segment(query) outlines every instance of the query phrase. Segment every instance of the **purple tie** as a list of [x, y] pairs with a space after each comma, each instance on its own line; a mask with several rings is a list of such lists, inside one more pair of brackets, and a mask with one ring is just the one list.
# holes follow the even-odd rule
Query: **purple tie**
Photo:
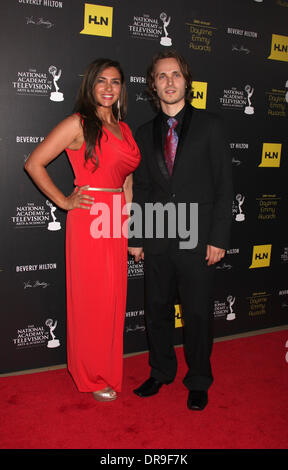
[[178, 121], [174, 118], [170, 118], [167, 120], [168, 126], [169, 124], [169, 129], [166, 137], [164, 155], [165, 155], [165, 159], [169, 174], [171, 176], [172, 174], [174, 162], [175, 157], [177, 148], [178, 140], [178, 136], [175, 130], [176, 125], [177, 127]]

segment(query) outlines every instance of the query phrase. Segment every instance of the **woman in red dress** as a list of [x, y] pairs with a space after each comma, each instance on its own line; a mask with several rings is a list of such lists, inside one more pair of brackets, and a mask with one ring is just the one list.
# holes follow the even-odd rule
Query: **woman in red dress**
[[[126, 90], [123, 73], [118, 62], [107, 59], [98, 59], [89, 66], [83, 79], [76, 105], [76, 112], [58, 124], [39, 146], [35, 149], [26, 162], [25, 168], [41, 191], [59, 207], [68, 211], [66, 233], [67, 324], [67, 352], [68, 368], [80, 392], [92, 392], [95, 399], [99, 401], [110, 401], [115, 399], [122, 386], [123, 344], [123, 331], [125, 315], [127, 283], [127, 207], [132, 199], [132, 173], [139, 164], [140, 154], [129, 127], [122, 120], [126, 111]], [[55, 185], [47, 173], [46, 166], [64, 150], [66, 151], [75, 175], [75, 190], [67, 197]]]

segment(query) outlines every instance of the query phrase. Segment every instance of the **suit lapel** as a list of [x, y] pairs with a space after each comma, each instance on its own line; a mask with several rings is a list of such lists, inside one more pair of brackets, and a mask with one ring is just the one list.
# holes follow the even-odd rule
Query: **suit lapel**
[[166, 165], [162, 147], [162, 120], [161, 113], [159, 113], [154, 120], [153, 127], [154, 148], [156, 160], [157, 163], [161, 173], [164, 178], [165, 178], [166, 182], [169, 182], [170, 178], [170, 176]]

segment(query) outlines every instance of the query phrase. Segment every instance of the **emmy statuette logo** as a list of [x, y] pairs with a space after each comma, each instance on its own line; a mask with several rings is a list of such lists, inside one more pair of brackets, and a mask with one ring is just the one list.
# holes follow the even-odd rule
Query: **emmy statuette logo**
[[242, 208], [241, 206], [243, 205], [245, 198], [246, 197], [240, 194], [237, 194], [236, 196], [236, 200], [238, 204], [238, 212], [235, 218], [236, 221], [241, 222], [245, 220], [245, 215], [242, 210]]
[[226, 317], [227, 322], [228, 321], [231, 321], [235, 319], [236, 317], [236, 315], [232, 308], [235, 302], [235, 297], [234, 297], [231, 295], [230, 294], [227, 298], [227, 301], [229, 305], [229, 312]]
[[50, 348], [56, 348], [60, 346], [60, 342], [59, 339], [57, 339], [54, 333], [54, 331], [56, 328], [57, 324], [57, 320], [56, 319], [53, 325], [53, 319], [47, 319], [45, 323], [49, 328], [50, 330], [50, 334], [52, 339], [48, 341], [47, 347]]
[[51, 231], [57, 231], [61, 229], [61, 225], [60, 222], [56, 221], [56, 217], [55, 214], [54, 214], [57, 208], [50, 202], [47, 199], [46, 204], [49, 208], [50, 206], [50, 211], [53, 222], [49, 222], [48, 225], [48, 230]]
[[160, 18], [163, 23], [163, 27], [165, 35], [164, 37], [161, 37], [160, 44], [164, 46], [170, 46], [172, 45], [172, 41], [171, 38], [168, 37], [167, 27], [170, 23], [171, 19], [171, 17], [168, 18], [167, 14], [164, 12], [163, 11], [160, 15]]
[[61, 72], [61, 68], [57, 73], [57, 68], [53, 65], [51, 65], [48, 70], [50, 74], [51, 74], [53, 78], [53, 82], [55, 89], [55, 91], [50, 93], [50, 99], [51, 101], [60, 102], [64, 100], [64, 96], [62, 92], [59, 92], [59, 87], [57, 84], [58, 81], [61, 76], [62, 70]]
[[250, 114], [248, 115], [254, 114], [254, 108], [255, 107], [251, 106], [251, 102], [250, 98], [252, 97], [254, 90], [250, 85], [246, 85], [245, 87], [245, 91], [247, 94], [248, 106], [246, 106], [244, 111], [245, 113], [246, 114]]

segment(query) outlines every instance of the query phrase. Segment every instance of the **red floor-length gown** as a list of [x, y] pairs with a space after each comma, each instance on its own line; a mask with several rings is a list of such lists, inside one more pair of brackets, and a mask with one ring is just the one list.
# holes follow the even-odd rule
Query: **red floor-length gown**
[[[66, 267], [67, 289], [67, 353], [68, 369], [79, 391], [84, 392], [93, 392], [109, 386], [119, 392], [122, 384], [123, 336], [126, 302], [127, 280], [127, 236], [123, 235], [119, 222], [127, 227], [127, 216], [121, 214], [125, 201], [124, 193], [86, 191], [89, 195], [95, 198], [91, 210], [75, 209], [68, 211], [66, 231]], [[101, 151], [96, 146], [96, 151], [99, 162], [98, 168], [93, 172], [94, 166], [90, 161], [85, 166], [85, 141], [80, 149], [75, 151], [68, 149], [66, 151], [74, 171], [76, 186], [88, 185], [99, 188], [121, 188], [126, 178], [140, 163], [140, 153], [127, 124], [120, 122], [122, 141], [105, 128], [101, 142]], [[107, 237], [107, 225], [110, 221], [110, 236]], [[111, 214], [107, 219], [107, 207]], [[96, 238], [99, 234], [104, 236]]]

